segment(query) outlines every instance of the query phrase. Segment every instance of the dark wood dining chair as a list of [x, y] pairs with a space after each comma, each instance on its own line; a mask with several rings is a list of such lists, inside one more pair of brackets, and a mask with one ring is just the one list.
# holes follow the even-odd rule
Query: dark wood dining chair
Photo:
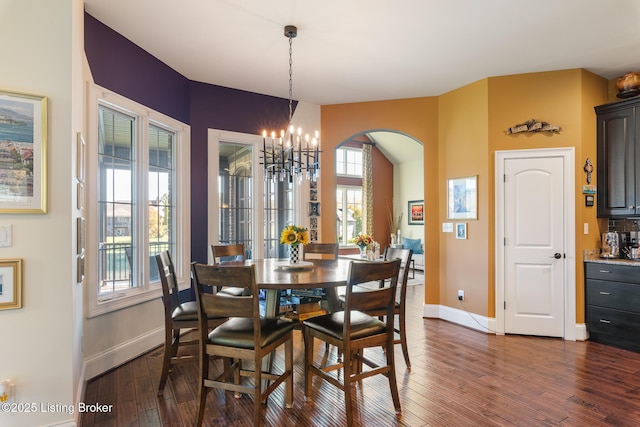
[[[216, 264], [227, 262], [236, 262], [245, 261], [246, 258], [245, 245], [241, 243], [239, 244], [211, 245], [213, 263]], [[224, 295], [239, 296], [247, 293], [245, 289], [237, 287], [225, 286], [220, 286], [216, 291]]]
[[[402, 349], [404, 358], [407, 368], [411, 369], [411, 364], [408, 349], [406, 321], [406, 301], [408, 281], [408, 275], [413, 251], [409, 249], [394, 248], [388, 247], [385, 252], [385, 260], [401, 259], [401, 267], [398, 280], [399, 293], [397, 296], [394, 310], [394, 314], [398, 317], [398, 323], [394, 325], [394, 330], [398, 337], [394, 341], [395, 344], [400, 344]], [[376, 311], [367, 311], [368, 315], [381, 316], [385, 314], [383, 310]], [[339, 303], [344, 307], [345, 301], [345, 294], [341, 292], [338, 296]], [[364, 290], [361, 286], [356, 286], [353, 292], [360, 292]]]
[[338, 259], [339, 249], [339, 243], [309, 243], [303, 247], [303, 260], [308, 261], [312, 261], [316, 260], [323, 261], [335, 261]]
[[[180, 302], [178, 285], [176, 279], [174, 266], [169, 251], [164, 251], [155, 256], [159, 272], [163, 295], [164, 317], [165, 334], [163, 363], [158, 390], [158, 395], [162, 395], [170, 371], [174, 364], [192, 361], [195, 356], [191, 355], [178, 356], [178, 350], [180, 346], [193, 345], [197, 344], [199, 340], [180, 341], [180, 334], [182, 329], [197, 329], [199, 325], [196, 301]], [[227, 320], [217, 316], [208, 317], [205, 327], [209, 330]]]
[[[400, 259], [385, 261], [352, 261], [349, 270], [346, 289], [345, 307], [343, 311], [309, 319], [303, 322], [303, 334], [305, 346], [305, 397], [311, 401], [313, 375], [319, 376], [343, 391], [345, 395], [346, 416], [348, 425], [353, 424], [351, 392], [351, 387], [362, 379], [379, 374], [385, 375], [388, 379], [394, 406], [396, 413], [400, 413], [401, 409], [396, 380], [394, 360], [394, 317], [395, 297], [401, 261]], [[343, 362], [329, 366], [315, 365], [314, 360], [314, 342], [316, 338], [337, 347], [343, 356]], [[364, 348], [384, 346], [386, 363], [379, 365], [364, 356]], [[353, 288], [358, 284], [378, 280], [382, 285], [387, 279], [390, 285], [354, 293]], [[382, 320], [375, 316], [370, 316], [365, 312], [382, 310], [385, 314]], [[342, 368], [342, 375], [331, 372]], [[360, 369], [361, 365], [366, 365], [368, 369]]]
[[[200, 352], [199, 406], [197, 415], [196, 426], [200, 426], [203, 420], [207, 394], [210, 388], [214, 388], [253, 395], [254, 404], [254, 426], [260, 425], [261, 415], [261, 404], [281, 383], [285, 382], [285, 403], [288, 408], [293, 407], [293, 323], [279, 319], [268, 319], [260, 317], [255, 265], [245, 266], [227, 266], [223, 264], [209, 265], [192, 263], [192, 268], [200, 326]], [[284, 352], [285, 366], [281, 373], [261, 372], [262, 359], [284, 344]], [[205, 285], [215, 287], [223, 284], [250, 289], [251, 295], [232, 297], [206, 293], [204, 289]], [[225, 358], [224, 370], [221, 374], [211, 377], [209, 372], [210, 366], [209, 360], [212, 356]], [[208, 334], [203, 327], [208, 316], [229, 317], [227, 321], [214, 329]], [[243, 360], [249, 360], [256, 369], [248, 370], [243, 367]], [[244, 384], [240, 383], [242, 377], [251, 377], [252, 380]]]

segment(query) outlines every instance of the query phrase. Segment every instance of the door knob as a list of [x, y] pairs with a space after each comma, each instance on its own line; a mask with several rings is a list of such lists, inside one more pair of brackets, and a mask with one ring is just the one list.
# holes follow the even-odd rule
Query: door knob
[[555, 253], [554, 255], [549, 258], [553, 258], [558, 259], [562, 258], [562, 255], [559, 253]]

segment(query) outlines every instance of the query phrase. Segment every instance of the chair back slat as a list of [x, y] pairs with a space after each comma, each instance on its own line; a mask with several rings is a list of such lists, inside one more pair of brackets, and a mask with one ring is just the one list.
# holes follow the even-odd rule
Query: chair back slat
[[[347, 282], [347, 291], [345, 301], [345, 312], [349, 312], [352, 310], [359, 310], [363, 311], [368, 310], [391, 308], [395, 305], [395, 297], [401, 260], [396, 259], [382, 262], [376, 261], [367, 262], [361, 261], [352, 261], [350, 265]], [[387, 279], [390, 285], [366, 292], [353, 292], [353, 286], [367, 282], [378, 281], [382, 286]]]
[[385, 260], [397, 259], [401, 259], [401, 268], [399, 274], [398, 285], [400, 288], [400, 296], [399, 301], [402, 302], [406, 300], [407, 287], [408, 277], [411, 259], [413, 254], [413, 250], [409, 249], [405, 249], [395, 248], [388, 247], [385, 253]]
[[303, 254], [304, 260], [312, 260], [335, 261], [338, 259], [339, 245], [338, 243], [309, 243], [303, 247]]
[[211, 248], [213, 260], [214, 263], [218, 263], [228, 261], [244, 261], [246, 257], [245, 252], [245, 244], [229, 244], [227, 245], [211, 245]]
[[[221, 317], [239, 317], [254, 318], [257, 312], [259, 317], [258, 299], [252, 297], [258, 293], [255, 279], [255, 266], [238, 266], [211, 265], [192, 263], [192, 273], [196, 289], [196, 293], [203, 310], [207, 315]], [[205, 292], [204, 286], [210, 286], [214, 289], [223, 285], [247, 288], [251, 290], [251, 295], [234, 297], [230, 296], [222, 296], [216, 293], [210, 294]]]
[[163, 294], [163, 301], [165, 301], [165, 311], [169, 311], [178, 306], [179, 303], [178, 286], [176, 278], [175, 271], [169, 251], [164, 251], [156, 255], [156, 260], [158, 267]]

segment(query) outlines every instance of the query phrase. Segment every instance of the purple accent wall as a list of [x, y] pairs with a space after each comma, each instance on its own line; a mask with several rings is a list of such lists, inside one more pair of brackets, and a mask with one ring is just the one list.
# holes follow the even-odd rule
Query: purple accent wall
[[263, 129], [280, 129], [286, 127], [288, 120], [288, 100], [280, 98], [208, 84], [191, 81], [85, 12], [85, 51], [95, 83], [146, 106], [190, 125], [191, 130], [191, 261], [206, 262], [209, 243], [207, 237], [207, 192], [216, 190], [208, 188], [207, 132], [210, 128], [261, 135]]

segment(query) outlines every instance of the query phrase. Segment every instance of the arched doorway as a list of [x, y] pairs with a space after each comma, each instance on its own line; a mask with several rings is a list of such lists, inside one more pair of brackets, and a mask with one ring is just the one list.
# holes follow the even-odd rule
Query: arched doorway
[[362, 211], [366, 205], [363, 194], [362, 159], [362, 146], [372, 146], [371, 155], [373, 189], [370, 193], [372, 197], [372, 207], [373, 237], [383, 248], [392, 244], [402, 244], [401, 236], [424, 240], [424, 224], [409, 223], [408, 201], [424, 200], [423, 175], [424, 177], [423, 144], [415, 138], [397, 131], [385, 129], [371, 129], [350, 136], [335, 147], [335, 164], [336, 220], [335, 227], [337, 240], [343, 248], [349, 248], [349, 240], [362, 230]]

